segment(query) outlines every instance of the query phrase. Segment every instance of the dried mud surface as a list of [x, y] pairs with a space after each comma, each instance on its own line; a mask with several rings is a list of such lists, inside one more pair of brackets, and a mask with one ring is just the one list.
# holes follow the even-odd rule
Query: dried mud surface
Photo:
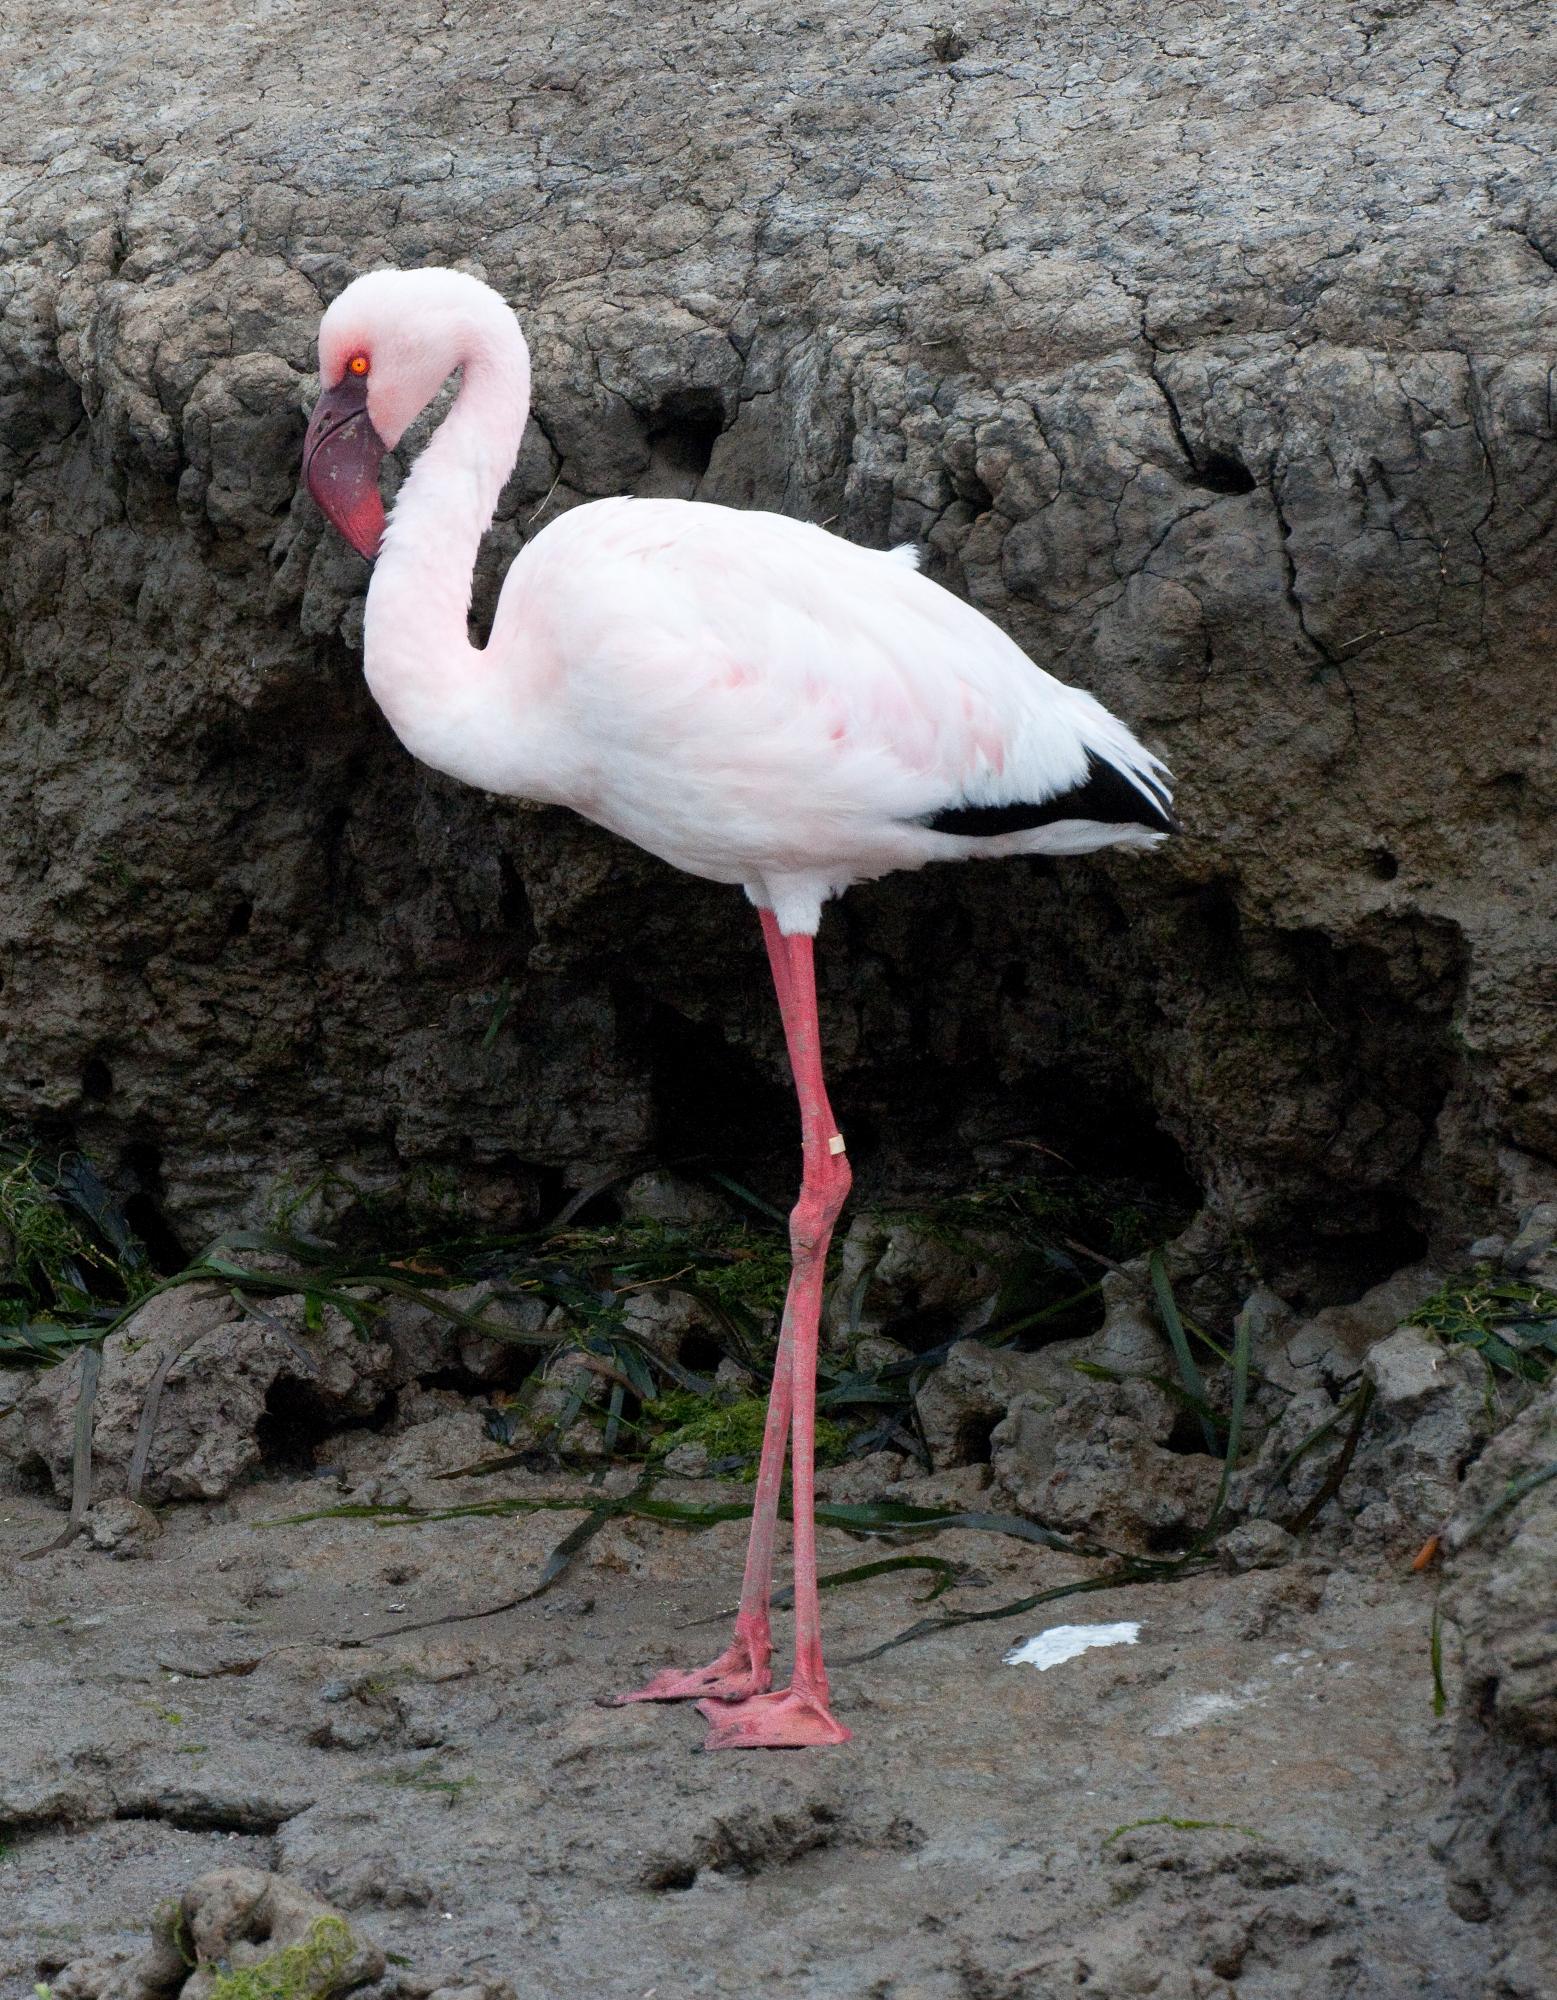
[[[320, 1475], [250, 1483], [224, 1505], [173, 1509], [160, 1535], [124, 1561], [84, 1545], [8, 1570], [0, 1680], [7, 1735], [0, 1771], [0, 1991], [21, 1997], [68, 1964], [74, 1991], [91, 1992], [90, 1964], [138, 1951], [151, 1913], [213, 1866], [269, 1867], [333, 1905], [392, 1957], [379, 1995], [508, 1982], [523, 2000], [749, 1995], [929, 2000], [1155, 1995], [1160, 2000], [1396, 2000], [1487, 1994], [1500, 1926], [1455, 1915], [1428, 1843], [1448, 1799], [1452, 1721], [1433, 1718], [1427, 1640], [1432, 1584], [1382, 1560], [1215, 1574], [1066, 1601], [1018, 1621], [972, 1626], [834, 1673], [836, 1701], [856, 1740], [836, 1753], [704, 1757], [689, 1709], [601, 1709], [593, 1700], [667, 1659], [709, 1651], [734, 1591], [743, 1529], [734, 1523], [691, 1537], [637, 1522], [608, 1525], [553, 1594], [498, 1617], [385, 1639], [369, 1634], [512, 1597], [573, 1518], [566, 1513], [413, 1527], [345, 1521], [266, 1525], [338, 1498], [335, 1471], [383, 1463], [384, 1441], [361, 1434], [340, 1440]], [[982, 1573], [950, 1601], [989, 1605], [1077, 1572], [1075, 1559], [960, 1531], [935, 1542]], [[913, 1619], [912, 1580], [888, 1576], [827, 1600], [832, 1656], [840, 1663]], [[1001, 1663], [1007, 1647], [1050, 1622], [1142, 1620], [1137, 1648], [1093, 1651], [1045, 1674]], [[59, 1516], [34, 1498], [0, 1502], [0, 1560], [47, 1540]], [[860, 1544], [824, 1530], [823, 1571], [860, 1558]], [[504, 1491], [559, 1491], [559, 1481], [513, 1471]]]

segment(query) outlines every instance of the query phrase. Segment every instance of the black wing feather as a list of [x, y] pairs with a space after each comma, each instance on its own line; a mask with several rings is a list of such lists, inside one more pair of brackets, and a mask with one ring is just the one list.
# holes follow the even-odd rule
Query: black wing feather
[[1085, 820], [1107, 825], [1138, 824], [1163, 833], [1176, 833], [1180, 827], [1166, 807], [1166, 795], [1152, 778], [1142, 779], [1155, 796], [1148, 796], [1137, 783], [1090, 750], [1087, 776], [1080, 784], [1042, 803], [1016, 802], [998, 805], [961, 805], [944, 808], [922, 822], [930, 830], [965, 837], [990, 837], [1033, 829], [1060, 821]]

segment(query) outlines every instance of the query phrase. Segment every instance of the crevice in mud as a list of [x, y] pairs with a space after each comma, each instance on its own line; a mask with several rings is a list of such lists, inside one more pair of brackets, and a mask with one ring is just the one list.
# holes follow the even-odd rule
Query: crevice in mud
[[1206, 1454], [1209, 1449], [1204, 1426], [1198, 1412], [1185, 1406], [1177, 1411], [1163, 1446], [1172, 1453], [1189, 1456]]
[[505, 954], [514, 954], [520, 967], [524, 964], [537, 941], [538, 933], [529, 897], [514, 861], [507, 853], [498, 856], [499, 876], [498, 917], [505, 934], [504, 944]]
[[650, 1865], [645, 1871], [642, 1880], [644, 1888], [658, 1892], [683, 1892], [694, 1887], [699, 1872], [695, 1864], [685, 1861], [674, 1860]]
[[1187, 1523], [1181, 1522], [1150, 1528], [1145, 1536], [1146, 1552], [1152, 1555], [1169, 1556], [1184, 1553], [1189, 1547], [1194, 1537], [1195, 1529]]
[[416, 1376], [415, 1388], [421, 1391], [445, 1390], [478, 1402], [488, 1402], [495, 1391], [515, 1390], [532, 1373], [542, 1357], [540, 1349], [505, 1347], [498, 1369], [479, 1372], [457, 1365], [437, 1369]]
[[957, 1426], [954, 1437], [955, 1464], [989, 1464], [992, 1459], [992, 1440], [994, 1431], [1007, 1413], [1002, 1411], [970, 1411]]
[[681, 1366], [695, 1373], [712, 1375], [727, 1354], [727, 1346], [716, 1336], [695, 1326], [683, 1336], [677, 1346], [677, 1360]]
[[367, 1414], [344, 1413], [338, 1406], [326, 1406], [308, 1386], [282, 1377], [272, 1384], [266, 1396], [264, 1413], [257, 1422], [255, 1434], [262, 1463], [274, 1471], [310, 1471], [315, 1467], [317, 1448], [331, 1437], [347, 1429], [386, 1430], [396, 1414], [397, 1397], [388, 1390]]
[[1187, 435], [1177, 401], [1158, 366], [1158, 348], [1142, 326], [1142, 331], [1153, 356], [1149, 373], [1162, 398], [1174, 438], [1188, 469], [1185, 483], [1203, 490], [1224, 495], [1241, 495], [1253, 491], [1258, 482], [1248, 468], [1233, 454], [1224, 450], [1197, 451]]
[[715, 446], [728, 421], [723, 398], [712, 390], [691, 388], [672, 392], [649, 417], [646, 425], [649, 463], [635, 484], [635, 492], [644, 497], [692, 497], [709, 466]]
[[1251, 471], [1230, 453], [1212, 451], [1196, 466], [1191, 483], [1211, 492], [1228, 495], [1241, 495], [1253, 491], [1257, 482]]
[[902, 1853], [922, 1845], [923, 1835], [912, 1822], [901, 1816], [875, 1828], [857, 1825], [827, 1801], [813, 1800], [793, 1810], [743, 1815], [739, 1820], [718, 1818], [693, 1841], [692, 1851], [663, 1855], [647, 1862], [638, 1880], [643, 1888], [659, 1892], [682, 1892], [692, 1888], [704, 1870], [726, 1879], [752, 1879], [772, 1869], [784, 1867], [827, 1848], [844, 1847]]
[[765, 1153], [773, 1157], [791, 1141], [796, 1119], [791, 1092], [762, 1069], [752, 1054], [726, 1040], [718, 1028], [696, 1021], [661, 1003], [651, 1002], [641, 1025], [640, 1048], [649, 1070], [657, 1157], [687, 1161], [727, 1159], [743, 1163], [751, 1157], [756, 1134], [769, 1135]]
[[149, 1141], [130, 1141], [122, 1147], [119, 1157], [120, 1181], [127, 1188], [121, 1204], [126, 1221], [145, 1247], [155, 1270], [178, 1271], [189, 1261], [189, 1251], [166, 1216], [163, 1205], [163, 1160], [160, 1147]]
[[255, 1836], [273, 1836], [313, 1805], [312, 1799], [290, 1804], [258, 1799], [224, 1800], [188, 1795], [172, 1798], [133, 1794], [116, 1801], [108, 1817], [116, 1821], [154, 1822], [180, 1831]]

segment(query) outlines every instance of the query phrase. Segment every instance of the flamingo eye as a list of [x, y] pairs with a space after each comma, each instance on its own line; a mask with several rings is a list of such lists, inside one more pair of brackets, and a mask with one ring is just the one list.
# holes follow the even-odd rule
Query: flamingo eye
[[347, 371], [355, 377], [364, 377], [369, 373], [370, 364], [368, 356], [364, 353], [359, 352], [351, 356], [347, 364]]

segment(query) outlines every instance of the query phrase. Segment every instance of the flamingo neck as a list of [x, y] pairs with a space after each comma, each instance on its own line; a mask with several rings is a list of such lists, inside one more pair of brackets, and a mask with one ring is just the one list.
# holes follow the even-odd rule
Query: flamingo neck
[[402, 743], [423, 760], [479, 784], [484, 776], [470, 764], [480, 753], [482, 703], [493, 662], [470, 641], [468, 619], [476, 557], [506, 480], [516, 460], [529, 409], [529, 352], [517, 324], [473, 330], [455, 403], [410, 471], [393, 506], [368, 594], [364, 630], [364, 668], [369, 687]]

